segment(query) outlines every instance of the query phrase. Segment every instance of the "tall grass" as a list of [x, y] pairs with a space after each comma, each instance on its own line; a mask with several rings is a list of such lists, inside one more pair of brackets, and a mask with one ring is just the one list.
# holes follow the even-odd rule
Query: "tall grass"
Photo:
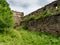
[[34, 32], [27, 30], [26, 30], [22, 28], [17, 28], [17, 29], [20, 33], [22, 37], [24, 45], [60, 45], [59, 41], [60, 43], [60, 37], [52, 36], [51, 34], [44, 32]]
[[20, 27], [16, 29], [9, 28], [11, 29], [5, 29], [7, 30], [3, 33], [0, 33], [0, 45], [60, 45], [60, 36], [58, 37], [52, 36], [51, 34], [44, 32], [34, 32], [27, 30], [29, 29], [24, 29], [21, 27]]

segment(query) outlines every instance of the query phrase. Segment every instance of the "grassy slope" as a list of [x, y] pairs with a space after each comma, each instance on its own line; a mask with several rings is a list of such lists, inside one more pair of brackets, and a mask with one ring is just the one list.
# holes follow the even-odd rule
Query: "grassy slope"
[[18, 31], [17, 31], [13, 29], [8, 29], [10, 30], [3, 33], [4, 34], [0, 33], [0, 45], [20, 45], [22, 41], [21, 38], [21, 36]]
[[7, 31], [2, 34], [1, 32], [0, 35], [0, 45], [60, 45], [60, 37], [57, 38], [50, 35], [50, 34], [39, 32], [33, 32], [22, 29], [18, 28], [17, 30], [13, 29], [8, 29], [11, 31]]

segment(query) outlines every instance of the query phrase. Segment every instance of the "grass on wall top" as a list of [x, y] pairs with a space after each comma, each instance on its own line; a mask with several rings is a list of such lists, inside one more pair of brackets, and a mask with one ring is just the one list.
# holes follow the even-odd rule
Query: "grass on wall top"
[[60, 7], [56, 8], [58, 9], [50, 10], [46, 9], [45, 11], [38, 13], [36, 14], [38, 15], [32, 15], [28, 17], [23, 18], [22, 22], [23, 21], [24, 22], [28, 22], [28, 21], [36, 19], [36, 20], [39, 19], [52, 15], [60, 14]]

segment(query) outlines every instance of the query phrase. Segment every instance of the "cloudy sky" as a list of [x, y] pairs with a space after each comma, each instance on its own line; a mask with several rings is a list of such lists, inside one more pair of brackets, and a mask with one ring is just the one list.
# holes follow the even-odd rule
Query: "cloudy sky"
[[25, 16], [26, 15], [42, 7], [46, 5], [47, 4], [51, 3], [51, 2], [55, 0], [8, 0], [6, 1], [10, 4], [10, 8], [15, 11], [24, 12]]

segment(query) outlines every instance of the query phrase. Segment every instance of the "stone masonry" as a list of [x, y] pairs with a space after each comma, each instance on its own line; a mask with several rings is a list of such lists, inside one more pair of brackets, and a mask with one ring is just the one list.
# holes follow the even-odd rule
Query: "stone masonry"
[[13, 11], [13, 17], [14, 23], [14, 27], [20, 26], [20, 23], [22, 19], [21, 19], [24, 15], [24, 13], [22, 12]]

